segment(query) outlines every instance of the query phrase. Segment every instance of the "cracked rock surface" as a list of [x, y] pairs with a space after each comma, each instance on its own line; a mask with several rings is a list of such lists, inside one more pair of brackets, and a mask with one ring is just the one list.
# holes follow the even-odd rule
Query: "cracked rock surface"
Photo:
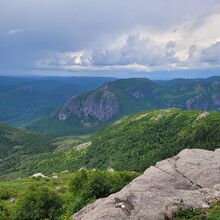
[[154, 166], [152, 166], [145, 171], [144, 174], [134, 180], [120, 191], [105, 198], [99, 199], [94, 203], [85, 207], [74, 215], [72, 219], [79, 220], [124, 220], [128, 219], [137, 220], [158, 220], [171, 219], [179, 207], [183, 209], [201, 207], [208, 208], [211, 202], [220, 199], [220, 148], [214, 151], [210, 151], [197, 149], [185, 149], [176, 156], [159, 162]]

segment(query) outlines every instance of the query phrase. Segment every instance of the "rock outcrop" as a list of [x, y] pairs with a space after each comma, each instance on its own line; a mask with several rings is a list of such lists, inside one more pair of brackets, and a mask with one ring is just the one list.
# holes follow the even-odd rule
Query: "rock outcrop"
[[112, 118], [119, 113], [119, 104], [114, 94], [115, 93], [110, 92], [106, 90], [101, 90], [96, 93], [92, 93], [90, 94], [86, 97], [80, 98], [80, 96], [74, 97], [68, 101], [66, 105], [62, 108], [58, 114], [58, 118], [61, 120], [65, 120], [71, 116], [74, 116], [78, 118], [85, 118], [91, 116], [99, 120], [100, 121], [106, 121]]
[[185, 106], [187, 110], [191, 110], [195, 109], [200, 110], [205, 110], [205, 111], [209, 108], [209, 104], [206, 97], [205, 96], [200, 94], [201, 95], [198, 95], [194, 98], [190, 99], [185, 102]]
[[220, 199], [220, 149], [213, 151], [194, 149], [191, 150], [187, 149], [182, 151], [176, 156], [169, 159], [158, 162], [155, 166], [152, 166], [145, 171], [144, 174], [134, 180], [120, 191], [105, 198], [103, 198], [75, 213], [72, 219], [79, 220], [125, 220], [129, 219], [136, 220], [157, 220], [170, 219], [174, 216], [176, 211], [180, 208], [184, 209], [201, 207], [208, 208], [211, 202]]

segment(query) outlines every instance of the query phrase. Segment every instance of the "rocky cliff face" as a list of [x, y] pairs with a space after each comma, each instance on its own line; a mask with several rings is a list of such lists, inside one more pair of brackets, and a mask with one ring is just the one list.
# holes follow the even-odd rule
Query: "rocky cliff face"
[[134, 220], [158, 220], [171, 219], [179, 208], [185, 209], [190, 208], [195, 208], [199, 207], [208, 208], [211, 202], [220, 199], [220, 148], [215, 151], [199, 150], [196, 149], [192, 150], [187, 149], [182, 151], [176, 156], [160, 162], [146, 170], [143, 175], [137, 178], [119, 192], [111, 195], [106, 198], [100, 199], [76, 213], [72, 218], [76, 220], [125, 220], [129, 219]]
[[154, 82], [147, 79], [124, 79], [106, 83], [100, 88], [89, 93], [82, 95], [76, 96], [69, 100], [59, 112], [57, 117], [61, 120], [65, 120], [71, 116], [79, 118], [85, 119], [91, 116], [101, 121], [107, 121], [117, 115], [123, 116], [129, 114], [150, 109], [167, 108], [172, 108], [172, 107], [189, 110], [195, 110], [193, 109], [208, 111], [220, 111], [220, 85], [218, 78], [213, 83], [205, 80], [197, 80], [202, 82], [186, 81], [178, 81], [172, 84], [168, 82], [161, 84], [157, 84]]
[[195, 109], [199, 110], [203, 110], [205, 111], [209, 108], [209, 104], [207, 98], [203, 95], [201, 94], [192, 99], [187, 100], [185, 103], [186, 109], [189, 110]]
[[102, 90], [95, 93], [92, 93], [83, 98], [78, 97], [80, 96], [74, 97], [60, 110], [58, 114], [58, 118], [61, 120], [65, 120], [71, 116], [72, 115], [78, 118], [87, 117], [91, 116], [98, 119], [100, 121], [106, 121], [114, 117], [119, 111], [119, 104], [114, 94], [115, 93], [110, 92], [106, 90]]

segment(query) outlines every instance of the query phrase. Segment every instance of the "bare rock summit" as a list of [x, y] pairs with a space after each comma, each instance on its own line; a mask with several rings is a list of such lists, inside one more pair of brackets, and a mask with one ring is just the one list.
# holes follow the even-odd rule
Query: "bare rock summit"
[[129, 219], [134, 220], [158, 220], [171, 219], [179, 208], [183, 209], [200, 207], [209, 208], [210, 203], [220, 198], [220, 150], [211, 151], [196, 149], [185, 149], [176, 156], [159, 162], [154, 166], [152, 166], [145, 171], [144, 174], [134, 180], [120, 191], [105, 198], [100, 199], [84, 208], [73, 215], [72, 219], [79, 220], [125, 220]]

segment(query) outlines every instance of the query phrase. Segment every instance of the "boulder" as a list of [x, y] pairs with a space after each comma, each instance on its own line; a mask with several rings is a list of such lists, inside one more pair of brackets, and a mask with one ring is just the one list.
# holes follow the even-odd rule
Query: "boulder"
[[159, 162], [154, 166], [152, 166], [145, 171], [144, 174], [134, 180], [120, 191], [105, 198], [100, 199], [84, 208], [73, 215], [72, 219], [79, 220], [125, 220], [129, 219], [134, 220], [158, 220], [171, 219], [179, 208], [183, 209], [203, 207], [204, 208], [208, 208], [211, 202], [220, 199], [220, 193], [219, 189], [220, 179], [220, 150], [211, 151], [196, 149], [185, 149], [176, 156]]
[[58, 177], [59, 176], [56, 175], [52, 176], [52, 179], [57, 179]]
[[107, 169], [108, 172], [114, 172], [114, 169], [110, 166], [108, 166]]
[[50, 178], [41, 173], [37, 173], [33, 175], [32, 174], [32, 178], [42, 177], [43, 178]]

